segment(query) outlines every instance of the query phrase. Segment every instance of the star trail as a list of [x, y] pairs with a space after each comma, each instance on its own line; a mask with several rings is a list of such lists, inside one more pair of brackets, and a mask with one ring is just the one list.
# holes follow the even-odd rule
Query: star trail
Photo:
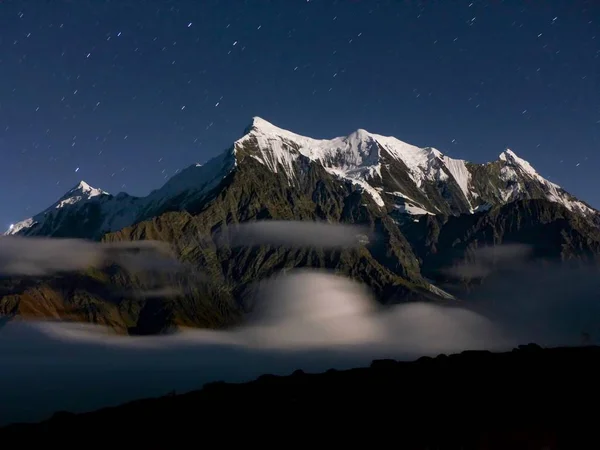
[[362, 128], [422, 146], [432, 146], [453, 157], [479, 162], [494, 160], [507, 145], [532, 164], [541, 174], [598, 208], [600, 203], [596, 182], [600, 159], [600, 3], [589, 1], [327, 1], [323, 0], [241, 1], [84, 0], [80, 1], [2, 1], [0, 9], [0, 229], [41, 211], [81, 180], [114, 194], [122, 191], [143, 196], [190, 163], [203, 162], [225, 149], [241, 135], [253, 116], [260, 116], [279, 126], [316, 138], [330, 138]]

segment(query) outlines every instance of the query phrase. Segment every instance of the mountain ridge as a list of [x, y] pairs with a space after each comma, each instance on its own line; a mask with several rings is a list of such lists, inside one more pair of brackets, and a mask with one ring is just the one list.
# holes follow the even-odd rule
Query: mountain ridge
[[[205, 164], [192, 164], [169, 179], [163, 186], [144, 197], [135, 197], [122, 192], [114, 196], [100, 189], [96, 189], [82, 181], [47, 209], [32, 217], [14, 224], [6, 231], [5, 235], [65, 235], [60, 229], [66, 210], [84, 209], [86, 215], [102, 216], [102, 220], [83, 237], [98, 239], [107, 232], [113, 232], [169, 210], [186, 208], [192, 204], [200, 204], [248, 155], [275, 173], [283, 172], [289, 183], [295, 183], [300, 171], [293, 164], [319, 164], [341, 183], [350, 183], [368, 194], [378, 207], [405, 220], [407, 216], [446, 214], [472, 214], [494, 205], [507, 203], [522, 198], [546, 198], [600, 223], [596, 210], [544, 178], [527, 162], [508, 149], [500, 153], [498, 160], [481, 164], [448, 157], [438, 150], [430, 147], [420, 148], [393, 137], [384, 136], [359, 129], [347, 136], [330, 139], [314, 139], [282, 129], [259, 117], [254, 117], [241, 138], [237, 139], [228, 149], [212, 158]], [[74, 195], [75, 191], [81, 191], [81, 195]]]

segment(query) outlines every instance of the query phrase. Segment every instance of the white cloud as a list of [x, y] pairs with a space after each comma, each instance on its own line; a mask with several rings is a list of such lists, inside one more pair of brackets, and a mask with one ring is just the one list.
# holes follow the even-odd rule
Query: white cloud
[[334, 224], [322, 222], [296, 221], [283, 221], [270, 220], [266, 221], [248, 222], [232, 227], [224, 237], [229, 237], [231, 245], [238, 246], [269, 245], [293, 246], [300, 247], [305, 246], [329, 248], [342, 247], [354, 247], [359, 245], [361, 241], [361, 236], [370, 235], [369, 230], [362, 226]]

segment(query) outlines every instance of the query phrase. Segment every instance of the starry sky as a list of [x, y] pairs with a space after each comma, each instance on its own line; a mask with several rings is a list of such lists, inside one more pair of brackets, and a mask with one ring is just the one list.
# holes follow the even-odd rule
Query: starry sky
[[245, 0], [0, 0], [0, 229], [43, 210], [81, 180], [115, 194], [121, 191], [143, 196], [190, 163], [203, 162], [230, 146], [256, 115], [293, 132], [317, 138], [332, 138], [362, 128], [422, 146], [432, 146], [451, 156], [478, 162], [493, 161], [506, 146], [530, 162], [540, 173], [596, 207], [600, 207], [597, 173], [600, 166], [600, 2], [593, 0], [465, 1], [427, 0]]

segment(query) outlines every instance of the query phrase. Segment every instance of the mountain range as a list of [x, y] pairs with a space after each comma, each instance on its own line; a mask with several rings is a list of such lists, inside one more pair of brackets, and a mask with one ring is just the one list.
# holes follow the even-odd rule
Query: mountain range
[[[522, 199], [545, 199], [562, 205], [570, 211], [597, 219], [598, 212], [537, 173], [530, 164], [508, 149], [501, 153], [498, 160], [485, 164], [475, 164], [445, 156], [435, 148], [419, 148], [396, 139], [371, 133], [360, 129], [348, 136], [329, 140], [319, 140], [301, 136], [275, 126], [256, 116], [242, 138], [234, 142], [231, 148], [204, 164], [194, 164], [174, 176], [161, 188], [142, 198], [120, 193], [115, 196], [81, 182], [43, 212], [11, 226], [7, 233], [31, 236], [74, 236], [95, 239], [171, 210], [198, 210], [218, 188], [224, 187], [227, 178], [250, 158], [260, 163], [262, 169], [276, 175], [289, 187], [301, 188], [311, 165], [319, 166], [337, 186], [361, 192], [378, 208], [393, 216], [454, 215], [473, 213]], [[75, 217], [84, 217], [84, 224], [71, 225]]]
[[[106, 286], [140, 285], [142, 281], [118, 267], [97, 271], [33, 279], [15, 277], [0, 279], [0, 314], [6, 316], [60, 317], [106, 324], [123, 333], [155, 333], [176, 325], [218, 328], [239, 322], [253, 301], [254, 283], [285, 269], [307, 266], [330, 269], [368, 284], [382, 304], [413, 300], [446, 301], [454, 299], [465, 285], [451, 282], [440, 270], [462, 260], [479, 247], [517, 242], [532, 247], [535, 259], [596, 260], [600, 252], [600, 212], [537, 173], [533, 166], [506, 148], [495, 162], [477, 164], [451, 158], [431, 147], [421, 148], [360, 129], [345, 137], [323, 140], [297, 135], [257, 117], [232, 146], [203, 165], [197, 163], [183, 170], [144, 198], [121, 193], [113, 196], [82, 181], [47, 209], [10, 227], [6, 236], [73, 237], [105, 242], [116, 242], [151, 239], [170, 243], [179, 260], [209, 276], [201, 283], [185, 286], [185, 294], [174, 298], [133, 298]], [[218, 244], [216, 236], [236, 224], [260, 220], [294, 220], [367, 225], [377, 238], [354, 249], [289, 248], [285, 246], [238, 247]], [[450, 283], [445, 292], [435, 285]]]

